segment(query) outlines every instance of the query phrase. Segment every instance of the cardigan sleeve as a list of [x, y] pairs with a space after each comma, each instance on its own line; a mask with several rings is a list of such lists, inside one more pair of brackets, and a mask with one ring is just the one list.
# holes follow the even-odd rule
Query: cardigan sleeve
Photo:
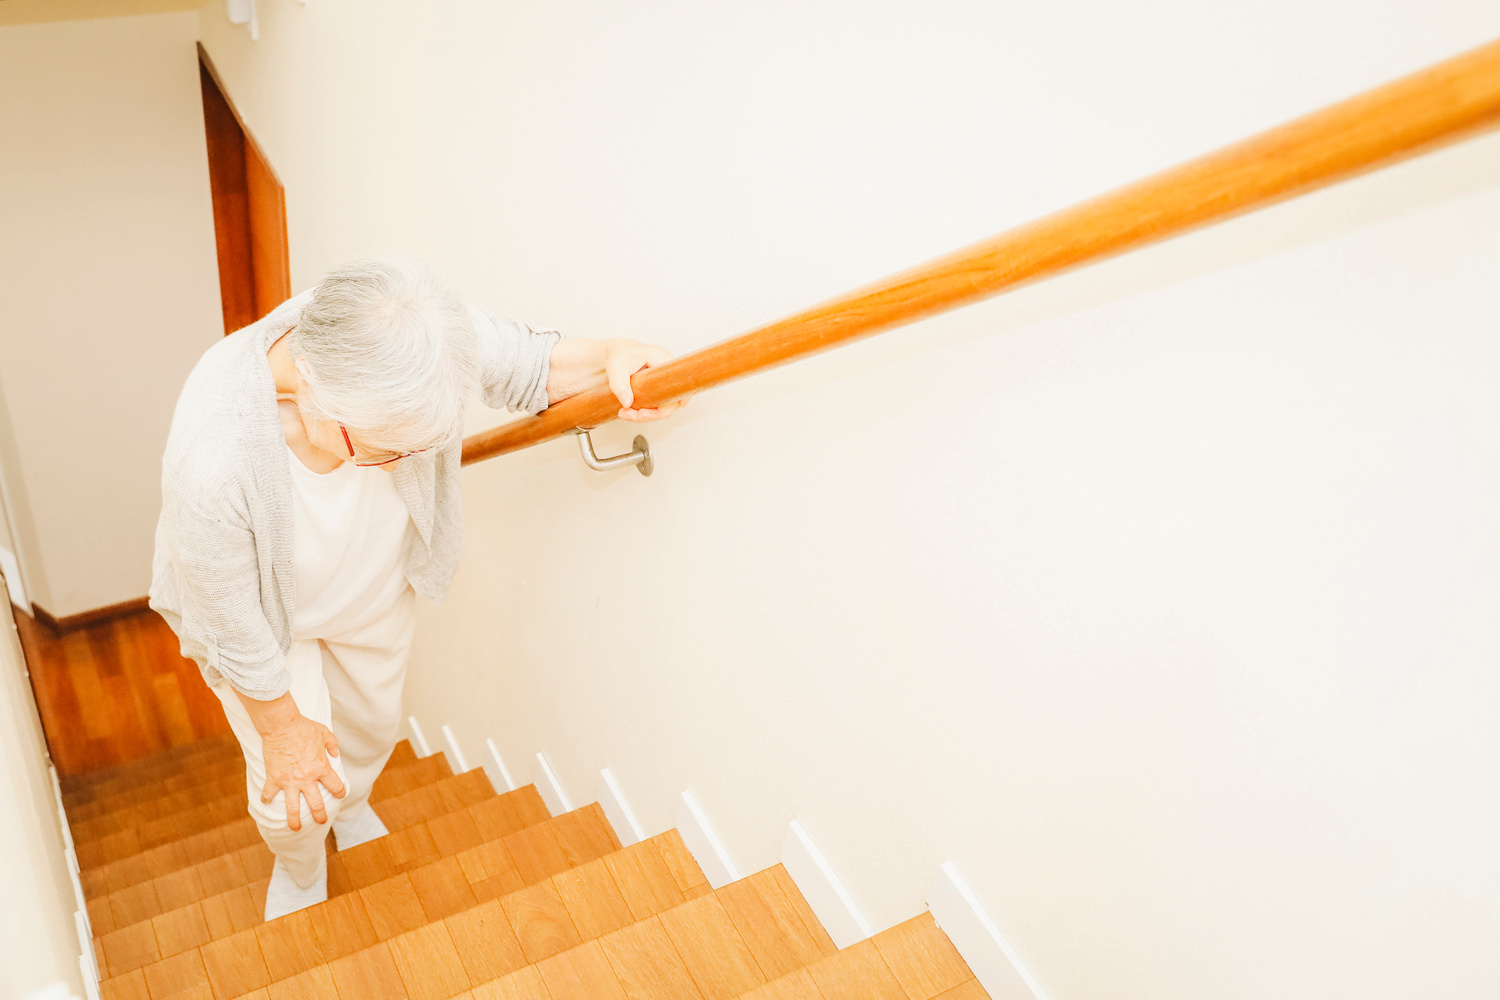
[[553, 346], [561, 339], [561, 333], [549, 330], [534, 330], [519, 321], [499, 319], [490, 311], [470, 306], [470, 311], [478, 338], [482, 400], [490, 407], [536, 413], [548, 407], [547, 383]]
[[284, 655], [260, 601], [262, 582], [255, 540], [245, 517], [228, 502], [216, 502], [200, 490], [198, 504], [189, 499], [182, 485], [168, 475], [163, 482], [163, 507], [158, 529], [151, 606], [163, 614], [179, 636], [183, 654], [198, 661], [210, 685], [221, 679], [253, 700], [273, 700], [291, 688]]

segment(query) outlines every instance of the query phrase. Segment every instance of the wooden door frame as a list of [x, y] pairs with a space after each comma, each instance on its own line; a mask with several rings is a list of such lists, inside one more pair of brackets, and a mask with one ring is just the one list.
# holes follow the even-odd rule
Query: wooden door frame
[[[208, 53], [200, 42], [197, 47], [204, 98], [205, 136], [208, 147], [210, 183], [214, 206], [216, 249], [226, 334], [264, 316], [291, 295], [284, 185], [234, 103]], [[221, 101], [232, 117], [234, 134], [223, 133], [222, 113], [209, 107], [210, 102]]]

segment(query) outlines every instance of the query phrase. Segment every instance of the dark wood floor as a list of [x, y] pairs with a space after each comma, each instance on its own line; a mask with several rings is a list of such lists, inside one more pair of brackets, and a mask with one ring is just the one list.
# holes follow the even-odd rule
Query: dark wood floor
[[217, 698], [204, 683], [195, 664], [179, 655], [177, 639], [161, 617], [148, 610], [60, 635], [17, 609], [15, 616], [50, 751], [60, 775], [71, 775], [133, 760], [170, 747], [187, 744], [230, 728]]

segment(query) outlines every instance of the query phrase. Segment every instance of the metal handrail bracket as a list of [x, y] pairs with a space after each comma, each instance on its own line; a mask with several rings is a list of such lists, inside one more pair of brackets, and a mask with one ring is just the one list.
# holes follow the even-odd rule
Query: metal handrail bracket
[[630, 465], [634, 465], [643, 476], [650, 476], [655, 468], [647, 439], [642, 435], [637, 435], [632, 442], [634, 450], [625, 454], [601, 459], [595, 452], [588, 428], [575, 428], [574, 432], [578, 438], [582, 457], [586, 465], [594, 471], [604, 472]]

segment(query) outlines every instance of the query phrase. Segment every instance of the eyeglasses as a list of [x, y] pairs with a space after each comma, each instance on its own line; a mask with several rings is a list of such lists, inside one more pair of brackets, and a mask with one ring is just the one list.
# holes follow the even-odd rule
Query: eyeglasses
[[349, 452], [350, 461], [357, 467], [376, 467], [388, 465], [414, 455], [422, 453], [431, 449], [422, 449], [412, 452], [397, 455], [377, 461], [358, 461], [346, 426], [339, 421], [338, 425]]

